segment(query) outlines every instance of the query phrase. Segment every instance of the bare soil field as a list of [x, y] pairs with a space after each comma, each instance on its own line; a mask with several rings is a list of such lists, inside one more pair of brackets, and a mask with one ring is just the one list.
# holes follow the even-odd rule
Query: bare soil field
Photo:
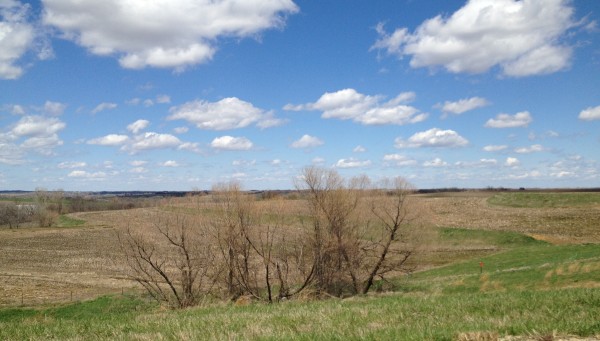
[[439, 227], [455, 227], [476, 229], [514, 231], [527, 234], [537, 239], [557, 244], [600, 243], [600, 205], [587, 205], [578, 207], [522, 208], [496, 206], [488, 204], [488, 199], [495, 193], [483, 192], [464, 192], [441, 195], [422, 195], [418, 196], [419, 205], [422, 205], [424, 218], [427, 223]]
[[[16, 229], [0, 228], [0, 306], [24, 305], [29, 306], [86, 299], [104, 294], [135, 290], [136, 285], [125, 277], [117, 231], [129, 224], [143, 226], [148, 223], [150, 207], [123, 211], [91, 212], [72, 214], [72, 218], [86, 220], [83, 226], [68, 228], [24, 228]], [[517, 231], [551, 243], [600, 243], [600, 205], [588, 205], [581, 207], [543, 208], [517, 208], [489, 205], [488, 200], [494, 193], [480, 192], [464, 192], [436, 195], [414, 195], [411, 199], [413, 209], [419, 212], [424, 232], [429, 234], [437, 228], [442, 227], [512, 231]], [[430, 264], [420, 264], [420, 268], [426, 268], [437, 264], [432, 258], [447, 257], [436, 251], [447, 252], [449, 247], [430, 240], [425, 248]], [[461, 246], [454, 252], [486, 252], [487, 245], [474, 245], [470, 247]], [[291, 212], [297, 213], [298, 200], [290, 200]], [[188, 201], [180, 207], [184, 209], [192, 207], [193, 203]]]

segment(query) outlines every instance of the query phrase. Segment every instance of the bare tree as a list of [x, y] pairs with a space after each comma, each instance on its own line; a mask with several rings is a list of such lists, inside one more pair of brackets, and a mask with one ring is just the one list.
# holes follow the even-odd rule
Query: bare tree
[[225, 281], [229, 297], [235, 299], [241, 295], [253, 292], [251, 277], [253, 273], [251, 269], [251, 246], [246, 237], [255, 219], [252, 198], [241, 191], [241, 187], [238, 181], [213, 185], [214, 214], [211, 218], [211, 222], [219, 247], [226, 272]]
[[377, 277], [382, 278], [384, 274], [394, 270], [400, 270], [412, 254], [406, 244], [403, 233], [408, 212], [404, 204], [410, 188], [407, 182], [399, 178], [388, 182], [381, 189], [373, 188], [369, 179], [365, 175], [346, 181], [334, 170], [312, 167], [303, 170], [301, 180], [296, 187], [307, 195], [311, 225], [310, 236], [314, 266], [313, 282], [318, 295], [326, 294], [338, 296], [349, 294], [368, 293]]
[[56, 219], [57, 213], [50, 211], [51, 196], [47, 189], [38, 187], [35, 191], [36, 214], [35, 215], [39, 225], [39, 227], [51, 227], [54, 223]]
[[215, 253], [208, 240], [208, 235], [206, 227], [202, 221], [194, 217], [170, 213], [166, 211], [157, 211], [151, 218], [153, 231], [141, 231], [128, 227], [119, 236], [120, 243], [130, 270], [128, 274], [130, 278], [142, 285], [152, 297], [161, 302], [165, 302], [174, 307], [181, 308], [195, 305], [211, 293], [219, 270], [215, 265]]
[[247, 294], [255, 299], [270, 302], [291, 297], [302, 291], [308, 284], [304, 267], [303, 253], [298, 253], [300, 241], [304, 236], [285, 224], [285, 218], [283, 214], [285, 204], [282, 199], [264, 201], [259, 204], [254, 196], [243, 192], [238, 182], [231, 182], [215, 185], [212, 192], [214, 208], [211, 223], [219, 244], [221, 262], [226, 272], [223, 281], [231, 300]]
[[385, 274], [392, 271], [402, 271], [411, 269], [404, 267], [415, 250], [407, 243], [410, 219], [407, 201], [408, 195], [412, 193], [414, 189], [405, 179], [398, 177], [384, 180], [376, 191], [374, 198], [370, 203], [370, 210], [376, 218], [380, 229], [379, 237], [372, 241], [364, 250], [371, 254], [374, 261], [371, 265], [362, 287], [362, 293], [366, 294], [371, 288], [377, 276], [383, 279]]
[[354, 216], [363, 192], [360, 186], [365, 185], [365, 181], [353, 180], [348, 185], [336, 171], [313, 167], [304, 169], [301, 182], [297, 184], [298, 189], [306, 192], [312, 227], [311, 234], [312, 249], [314, 265], [314, 278], [317, 294], [329, 294], [339, 296], [346, 290], [356, 293], [359, 285], [354, 263], [359, 244], [359, 239], [356, 221]]

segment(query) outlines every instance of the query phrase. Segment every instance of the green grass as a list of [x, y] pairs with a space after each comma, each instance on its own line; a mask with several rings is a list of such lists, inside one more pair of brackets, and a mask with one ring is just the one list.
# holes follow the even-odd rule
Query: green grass
[[[555, 246], [542, 244], [537, 246], [521, 247], [494, 254], [457, 263], [431, 270], [406, 276], [398, 280], [396, 284], [403, 292], [420, 292], [428, 294], [437, 293], [471, 293], [485, 291], [497, 291], [544, 290], [556, 288], [597, 285], [600, 277], [600, 244]], [[480, 268], [479, 262], [484, 262], [483, 272]]]
[[60, 215], [57, 223], [58, 227], [77, 227], [83, 225], [87, 221], [79, 219], [73, 218], [72, 218], [66, 215]]
[[[393, 293], [320, 301], [292, 301], [271, 305], [256, 303], [244, 306], [227, 303], [181, 310], [168, 310], [135, 296], [107, 296], [90, 301], [52, 307], [0, 309], [0, 340], [43, 339], [82, 340], [196, 340], [449, 340], [454, 340], [462, 332], [491, 332], [500, 335], [531, 335], [539, 337], [556, 334], [563, 335], [600, 336], [600, 244], [558, 246], [545, 243], [514, 232], [443, 228], [439, 230], [439, 241], [448, 245], [491, 245], [502, 251], [402, 277], [395, 282], [397, 291]], [[479, 266], [479, 261], [485, 262], [482, 273]]]
[[527, 208], [544, 208], [567, 207], [573, 207], [600, 204], [600, 193], [552, 193], [530, 192], [512, 192], [496, 194], [488, 199], [488, 204], [501, 206]]
[[460, 332], [492, 331], [502, 335], [550, 335], [555, 332], [584, 336], [597, 335], [600, 331], [600, 289], [569, 289], [563, 290], [528, 291], [433, 295], [427, 296], [395, 295], [312, 302], [292, 302], [270, 305], [257, 304], [241, 307], [232, 304], [175, 311], [157, 309], [137, 299], [118, 297], [104, 297], [97, 300], [62, 307], [39, 310], [32, 314], [30, 309], [20, 314], [13, 308], [8, 319], [5, 313], [0, 315], [0, 339], [52, 339], [95, 340], [165, 339], [170, 340], [193, 339], [268, 340], [346, 340], [350, 339], [373, 340], [453, 340]]
[[503, 248], [512, 248], [546, 244], [545, 242], [539, 241], [531, 237], [516, 232], [506, 231], [500, 231], [480, 230], [456, 228], [441, 228], [438, 232], [440, 242], [447, 243], [454, 245], [461, 245], [467, 247], [474, 245], [484, 244], [491, 245]]

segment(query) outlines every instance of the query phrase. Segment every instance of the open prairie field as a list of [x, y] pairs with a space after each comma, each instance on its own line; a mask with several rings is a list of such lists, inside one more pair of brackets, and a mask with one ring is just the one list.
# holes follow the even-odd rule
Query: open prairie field
[[[322, 339], [484, 340], [598, 340], [600, 336], [600, 232], [600, 193], [466, 192], [411, 195], [410, 208], [416, 218], [411, 223], [418, 244], [411, 265], [414, 270], [410, 275], [400, 275], [390, 281], [392, 292], [315, 302], [301, 299], [275, 305], [216, 303], [180, 311], [165, 310], [140, 296], [139, 288], [126, 277], [118, 231], [129, 226], [144, 231], [152, 224], [152, 212], [166, 207], [79, 213], [62, 217], [57, 228], [0, 228], [0, 339], [42, 339], [48, 336], [61, 339], [282, 339], [299, 340]], [[304, 201], [287, 199], [279, 207], [288, 227], [303, 228]], [[198, 198], [173, 199], [168, 211], [213, 214]]]
[[[523, 234], [553, 244], [567, 244], [600, 243], [600, 193], [499, 193], [474, 191], [469, 192], [411, 195], [411, 208], [416, 214], [420, 223], [415, 228], [420, 236], [418, 251], [413, 261], [416, 270], [426, 269], [456, 261], [489, 255], [512, 247]], [[149, 212], [157, 208], [143, 208], [130, 210], [76, 213], [58, 221], [65, 227], [39, 228], [0, 229], [0, 306], [24, 305], [29, 306], [41, 304], [93, 298], [99, 295], [131, 290], [135, 285], [124, 276], [124, 264], [122, 260], [117, 231], [121, 228], [134, 225], [141, 228], [151, 223]], [[302, 215], [302, 200], [286, 200], [283, 205], [292, 224], [296, 217]], [[181, 210], [196, 210], [200, 203], [189, 198], [177, 201], [174, 207]], [[514, 232], [515, 234], [492, 234], [498, 232]]]

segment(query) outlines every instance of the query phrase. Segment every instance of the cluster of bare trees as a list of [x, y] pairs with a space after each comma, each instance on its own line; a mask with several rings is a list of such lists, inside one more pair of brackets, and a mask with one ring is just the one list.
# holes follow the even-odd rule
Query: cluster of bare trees
[[119, 237], [129, 265], [129, 275], [157, 299], [177, 308], [198, 304], [205, 298], [237, 299], [242, 295], [269, 302], [291, 298], [302, 293], [319, 297], [364, 294], [372, 290], [375, 284], [409, 269], [406, 262], [413, 253], [413, 245], [409, 244], [410, 212], [407, 208], [407, 197], [412, 190], [408, 183], [400, 178], [387, 181], [376, 186], [366, 177], [353, 178], [347, 181], [334, 170], [310, 167], [304, 170], [297, 183], [298, 192], [301, 199], [292, 201], [283, 199], [258, 200], [252, 195], [242, 191], [238, 183], [218, 184], [205, 200], [186, 207], [167, 206], [156, 209], [152, 220], [152, 229], [127, 227]]
[[34, 205], [23, 204], [19, 204], [12, 202], [0, 202], [0, 226], [7, 226], [12, 229], [13, 228], [17, 228], [26, 223], [32, 222], [34, 218], [36, 210]]
[[13, 202], [9, 201], [0, 202], [0, 226], [7, 226], [10, 228], [16, 228], [20, 227], [24, 224], [36, 223], [40, 227], [51, 227], [55, 221], [57, 216], [62, 212], [62, 204], [63, 192], [59, 190], [53, 192], [49, 192], [42, 188], [37, 188], [32, 201], [17, 201]]

